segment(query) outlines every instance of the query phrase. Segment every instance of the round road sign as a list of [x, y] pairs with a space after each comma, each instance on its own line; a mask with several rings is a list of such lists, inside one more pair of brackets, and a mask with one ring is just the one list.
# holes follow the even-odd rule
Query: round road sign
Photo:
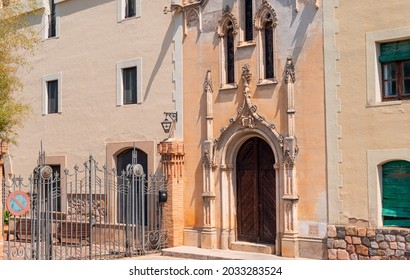
[[29, 210], [30, 206], [30, 199], [29, 197], [25, 192], [21, 191], [13, 191], [8, 197], [6, 202], [6, 206], [10, 213], [16, 216], [19, 216], [23, 215]]

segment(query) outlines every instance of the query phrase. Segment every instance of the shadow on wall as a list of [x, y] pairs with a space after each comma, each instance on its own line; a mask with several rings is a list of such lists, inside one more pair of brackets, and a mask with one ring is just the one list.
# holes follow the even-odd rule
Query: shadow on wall
[[[174, 22], [172, 21], [171, 21], [165, 34], [165, 36], [162, 42], [161, 49], [156, 62], [153, 69], [147, 85], [143, 100], [144, 101], [146, 100], [156, 76], [162, 65], [165, 57], [171, 45], [173, 37], [174, 30], [173, 26]], [[171, 75], [170, 78], [171, 80]]]
[[[294, 64], [296, 64], [299, 56], [307, 37], [308, 28], [313, 21], [318, 11], [314, 4], [310, 5], [305, 5], [300, 15], [300, 19], [298, 23], [299, 24], [296, 30], [294, 37], [292, 41], [292, 45], [294, 46], [292, 56]], [[296, 16], [299, 14], [292, 8], [292, 21], [291, 26], [295, 23]]]
[[64, 2], [57, 4], [60, 5], [64, 5], [63, 9], [60, 9], [61, 15], [62, 16], [68, 16], [77, 12], [92, 8], [96, 7], [95, 6], [107, 4], [108, 3], [113, 1], [111, 0], [89, 0], [85, 1], [76, 1], [75, 5], [70, 5], [70, 3], [66, 3], [66, 6]]

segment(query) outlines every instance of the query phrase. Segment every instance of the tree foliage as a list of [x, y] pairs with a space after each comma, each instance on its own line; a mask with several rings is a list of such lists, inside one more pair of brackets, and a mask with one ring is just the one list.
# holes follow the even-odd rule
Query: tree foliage
[[24, 119], [28, 114], [30, 108], [19, 95], [23, 85], [17, 71], [28, 65], [27, 58], [34, 50], [40, 39], [38, 34], [29, 24], [29, 18], [36, 10], [34, 1], [7, 1], [7, 6], [0, 7], [0, 141], [16, 142], [16, 128], [21, 125]]

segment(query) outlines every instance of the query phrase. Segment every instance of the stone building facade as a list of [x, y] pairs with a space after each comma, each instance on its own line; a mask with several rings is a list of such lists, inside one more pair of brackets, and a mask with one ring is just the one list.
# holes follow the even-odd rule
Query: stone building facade
[[319, 1], [291, 1], [279, 0], [225, 1], [185, 1], [171, 6], [175, 18], [181, 17], [184, 34], [183, 49], [184, 97], [184, 139], [185, 149], [184, 182], [184, 244], [206, 248], [236, 249], [241, 248], [247, 250], [259, 243], [265, 244], [259, 250], [283, 256], [324, 258], [327, 218], [326, 191], [323, 54], [322, 11]]
[[[135, 148], [138, 152], [137, 162], [143, 165], [145, 174], [162, 174], [161, 155], [157, 145], [168, 136], [161, 127], [165, 112], [179, 111], [182, 105], [181, 74], [178, 64], [182, 42], [178, 36], [179, 25], [173, 21], [172, 16], [162, 12], [170, 1], [118, 0], [96, 1], [49, 0], [37, 2], [38, 12], [30, 16], [30, 23], [42, 39], [34, 54], [28, 57], [30, 68], [19, 71], [24, 87], [21, 93], [25, 101], [31, 104], [32, 111], [18, 132], [17, 145], [11, 145], [6, 155], [12, 159], [12, 165], [6, 166], [5, 174], [21, 175], [26, 181], [37, 164], [40, 149], [45, 150], [45, 163], [62, 175], [67, 168], [71, 173], [76, 165], [81, 166], [91, 154], [101, 168], [106, 165], [107, 170], [123, 170], [131, 160], [131, 151]], [[61, 212], [77, 211], [67, 196], [61, 195]], [[183, 115], [174, 128], [174, 139], [181, 139]]]
[[[408, 5], [406, 1], [397, 0], [388, 2], [380, 1], [324, 1], [324, 42], [326, 105], [326, 123], [328, 184], [329, 238], [328, 246], [330, 259], [363, 259], [408, 258], [409, 251], [408, 240], [408, 229], [410, 225], [410, 133], [410, 91], [405, 80], [408, 75], [408, 44], [410, 37], [410, 19], [401, 11]], [[342, 236], [341, 232], [346, 232], [346, 236]]]
[[[289, 257], [302, 257], [322, 259], [409, 259], [409, 237], [406, 200], [410, 197], [405, 188], [397, 193], [397, 185], [408, 185], [410, 158], [409, 120], [410, 72], [406, 48], [410, 45], [410, 21], [401, 11], [407, 4], [405, 0], [384, 1], [256, 0], [103, 1], [99, 3], [84, 1], [57, 0], [53, 2], [41, 1], [41, 15], [31, 18], [44, 40], [32, 60], [33, 70], [22, 74], [25, 96], [33, 106], [33, 113], [19, 132], [18, 146], [2, 149], [2, 159], [13, 158], [2, 173], [29, 175], [35, 166], [41, 142], [46, 152], [46, 163], [62, 170], [83, 162], [90, 152], [100, 162], [105, 162], [108, 169], [116, 169], [127, 160], [120, 159], [133, 147], [146, 156], [145, 168], [147, 173], [165, 172], [168, 180], [168, 200], [165, 207], [170, 246], [188, 245], [196, 247], [259, 251]], [[167, 138], [161, 128], [163, 112], [174, 113], [171, 131]], [[62, 201], [71, 212], [81, 205], [74, 201]], [[373, 17], [385, 9], [396, 16]]]

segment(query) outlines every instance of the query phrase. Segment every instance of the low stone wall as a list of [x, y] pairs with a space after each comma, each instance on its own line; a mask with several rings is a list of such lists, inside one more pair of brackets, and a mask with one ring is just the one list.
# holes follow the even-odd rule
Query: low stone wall
[[106, 213], [105, 212], [105, 205], [104, 200], [92, 200], [91, 214], [90, 212], [89, 201], [86, 199], [82, 199], [70, 198], [68, 199], [67, 216], [67, 220], [74, 221], [89, 221], [90, 217], [97, 223], [104, 222]]
[[328, 250], [328, 259], [333, 260], [410, 260], [410, 230], [394, 229], [388, 229], [384, 228], [380, 229], [348, 226], [340, 226], [328, 225], [328, 236], [327, 244]]

